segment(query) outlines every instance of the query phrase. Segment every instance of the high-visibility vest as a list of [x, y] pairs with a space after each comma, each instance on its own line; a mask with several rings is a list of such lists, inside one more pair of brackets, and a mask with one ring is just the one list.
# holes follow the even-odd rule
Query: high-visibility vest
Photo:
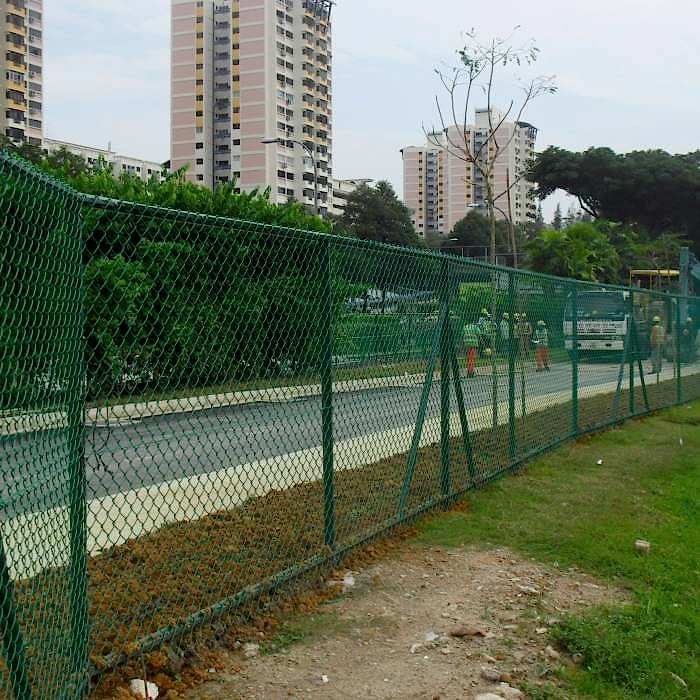
[[548, 347], [549, 343], [548, 338], [548, 332], [546, 328], [538, 328], [535, 332], [535, 343], [540, 347]]
[[463, 331], [463, 336], [464, 342], [467, 347], [478, 347], [479, 343], [479, 329], [476, 325], [472, 324], [466, 324]]

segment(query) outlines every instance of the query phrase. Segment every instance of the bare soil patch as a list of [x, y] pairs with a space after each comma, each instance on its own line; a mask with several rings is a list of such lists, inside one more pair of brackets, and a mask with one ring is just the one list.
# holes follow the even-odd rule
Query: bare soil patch
[[522, 558], [505, 549], [486, 551], [405, 546], [395, 555], [360, 571], [347, 572], [345, 594], [305, 619], [301, 641], [295, 641], [294, 622], [287, 636], [279, 634], [277, 646], [262, 646], [259, 655], [245, 659], [244, 647], [229, 656], [222, 670], [211, 674], [212, 680], [187, 693], [188, 700], [217, 700], [243, 698], [422, 698], [446, 700], [470, 698], [489, 692], [504, 698], [527, 697], [527, 689], [556, 680], [557, 666], [576, 662], [551, 647], [548, 630], [564, 614], [578, 612], [590, 606], [623, 602], [626, 594], [573, 569], [564, 571]]

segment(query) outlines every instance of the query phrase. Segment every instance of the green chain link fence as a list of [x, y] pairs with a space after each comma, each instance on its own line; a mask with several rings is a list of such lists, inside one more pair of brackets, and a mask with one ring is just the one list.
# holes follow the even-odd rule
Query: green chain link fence
[[489, 266], [438, 254], [84, 196], [3, 155], [0, 159], [0, 449], [2, 524], [0, 564], [1, 685], [5, 698], [81, 698], [110, 670], [206, 626], [290, 581], [335, 562], [351, 548], [518, 467], [529, 458], [564, 441], [638, 415], [700, 396], [700, 364], [697, 357], [698, 300], [604, 285], [580, 283]]

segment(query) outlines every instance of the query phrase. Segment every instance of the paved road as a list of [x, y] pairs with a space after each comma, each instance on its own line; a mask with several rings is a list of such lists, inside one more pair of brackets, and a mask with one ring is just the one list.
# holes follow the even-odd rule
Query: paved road
[[[298, 451], [320, 445], [320, 398], [311, 397], [288, 402], [251, 404], [145, 418], [138, 422], [88, 429], [86, 447], [89, 499]], [[0, 462], [2, 470], [2, 496], [5, 500], [5, 515], [67, 504], [66, 471], [56, 472], [56, 465], [66, 465], [68, 450], [63, 431], [14, 435], [0, 441]], [[334, 403], [334, 428], [336, 440], [342, 440], [414, 424], [422, 386], [397, 386], [337, 394]], [[570, 390], [570, 367], [556, 365], [551, 373], [528, 375], [526, 389], [528, 406], [536, 407], [538, 396]], [[462, 380], [468, 409], [485, 406], [491, 403], [491, 376]], [[619, 366], [598, 364], [581, 368], [580, 385], [584, 387], [615, 382]], [[439, 415], [440, 389], [437, 383], [432, 388], [428, 408], [428, 418]], [[507, 379], [499, 381], [499, 401], [507, 398]], [[521, 384], [517, 380], [518, 402]]]

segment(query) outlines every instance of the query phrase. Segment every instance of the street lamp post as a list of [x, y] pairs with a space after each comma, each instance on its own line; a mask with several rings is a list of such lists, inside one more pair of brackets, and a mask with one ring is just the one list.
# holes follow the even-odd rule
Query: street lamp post
[[293, 143], [301, 146], [304, 151], [306, 151], [311, 159], [314, 172], [314, 211], [317, 216], [320, 216], [318, 180], [318, 166], [314, 151], [304, 142], [300, 140], [287, 138], [275, 138], [273, 139], [264, 139], [260, 142], [263, 144], [283, 144], [287, 142]]

